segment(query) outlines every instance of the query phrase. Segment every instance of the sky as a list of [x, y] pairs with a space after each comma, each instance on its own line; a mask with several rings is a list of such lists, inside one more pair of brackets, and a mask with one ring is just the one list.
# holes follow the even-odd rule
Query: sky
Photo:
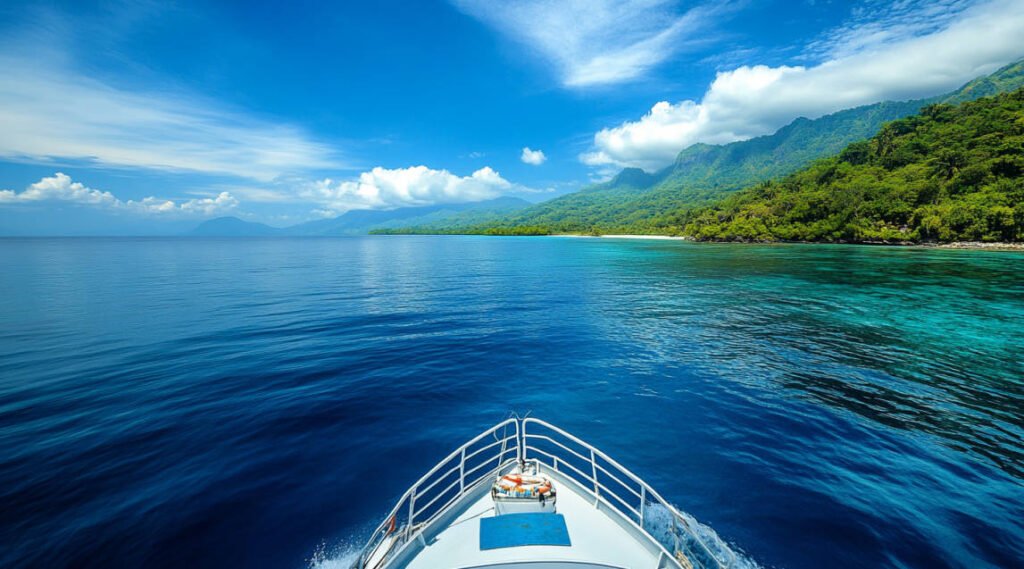
[[87, 234], [185, 231], [206, 219], [228, 215], [279, 226], [336, 216], [353, 209], [380, 209], [484, 200], [505, 195], [537, 202], [580, 189], [630, 166], [654, 171], [671, 163], [677, 153], [693, 143], [721, 144], [770, 133], [801, 116], [812, 118], [861, 104], [923, 97], [946, 92], [1024, 56], [1024, 0], [730, 0], [684, 2], [668, 0], [440, 0], [319, 3], [120, 1], [8, 2], [0, 10], [0, 234]]

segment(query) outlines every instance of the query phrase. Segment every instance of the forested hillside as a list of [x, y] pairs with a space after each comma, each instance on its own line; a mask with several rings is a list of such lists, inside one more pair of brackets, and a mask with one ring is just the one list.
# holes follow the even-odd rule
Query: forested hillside
[[773, 134], [724, 145], [694, 145], [682, 151], [674, 164], [652, 175], [636, 169], [626, 169], [611, 181], [525, 208], [501, 218], [475, 219], [469, 216], [428, 225], [406, 224], [385, 230], [391, 233], [478, 233], [501, 234], [576, 233], [630, 233], [679, 234], [690, 219], [693, 209], [710, 204], [744, 187], [789, 174], [819, 158], [834, 155], [850, 143], [872, 137], [886, 122], [915, 114], [927, 104], [960, 102], [1024, 87], [1024, 62], [1017, 62], [967, 84], [954, 92], [928, 99], [900, 102], [884, 102], [842, 111], [812, 120], [800, 118]]
[[727, 198], [722, 203], [689, 214], [683, 233], [701, 239], [732, 240], [867, 241], [1019, 241], [1024, 239], [1024, 89], [955, 106], [940, 104], [926, 106], [919, 115], [887, 123], [874, 138], [849, 145], [835, 157], [824, 159], [778, 182], [765, 182]]

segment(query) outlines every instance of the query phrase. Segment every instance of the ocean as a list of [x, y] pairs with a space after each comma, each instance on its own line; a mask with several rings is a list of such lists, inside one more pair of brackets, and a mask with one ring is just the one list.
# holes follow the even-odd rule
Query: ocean
[[118, 238], [0, 239], [0, 567], [342, 567], [408, 486], [459, 444], [513, 413], [546, 419], [599, 447], [714, 531], [750, 563], [766, 567], [1021, 567], [1024, 554], [1024, 253], [826, 245], [737, 245], [612, 239], [374, 236], [345, 238]]

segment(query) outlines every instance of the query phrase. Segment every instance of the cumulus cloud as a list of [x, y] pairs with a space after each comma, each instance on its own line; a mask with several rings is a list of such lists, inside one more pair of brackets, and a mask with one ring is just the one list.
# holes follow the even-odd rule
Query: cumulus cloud
[[188, 92], [152, 92], [116, 86], [78, 72], [53, 57], [4, 52], [0, 56], [4, 77], [0, 84], [0, 157], [12, 160], [46, 161], [54, 158], [82, 160], [104, 166], [197, 172], [267, 181], [288, 172], [346, 168], [333, 147], [313, 139], [299, 127], [259, 118]]
[[958, 13], [957, 19], [945, 18], [946, 11], [933, 12], [931, 18], [910, 14], [888, 28], [870, 22], [874, 35], [855, 27], [832, 34], [819, 48], [834, 55], [814, 66], [745, 66], [718, 74], [700, 101], [657, 102], [643, 118], [599, 131], [594, 137], [593, 149], [579, 156], [584, 163], [594, 166], [632, 166], [654, 171], [671, 163], [679, 151], [695, 143], [726, 143], [768, 134], [800, 116], [814, 118], [846, 108], [887, 100], [902, 100], [932, 95], [952, 89], [1024, 55], [1024, 0], [995, 0], [974, 5], [948, 0], [939, 4]]
[[124, 212], [147, 214], [167, 214], [184, 216], [205, 217], [224, 213], [234, 209], [240, 203], [228, 192], [221, 192], [217, 196], [208, 198], [196, 198], [178, 202], [154, 197], [147, 197], [137, 201], [133, 200], [122, 201], [109, 192], [93, 189], [73, 180], [66, 174], [59, 172], [52, 176], [43, 178], [22, 191], [0, 190], [0, 205], [35, 202], [58, 201], [69, 202]]
[[523, 147], [520, 158], [523, 163], [538, 166], [544, 163], [547, 159], [543, 151], [539, 150], [533, 150], [528, 147]]
[[54, 176], [43, 178], [19, 193], [9, 190], [0, 190], [0, 204], [6, 203], [31, 202], [53, 200], [59, 200], [91, 205], [108, 206], [115, 206], [121, 202], [109, 192], [89, 188], [78, 182], [73, 182], [70, 177], [63, 173], [58, 172]]
[[321, 205], [316, 215], [340, 214], [353, 209], [392, 209], [398, 207], [431, 205], [443, 203], [471, 202], [494, 198], [515, 191], [523, 191], [528, 189], [511, 183], [490, 167], [481, 168], [470, 175], [461, 177], [446, 170], [435, 170], [422, 165], [408, 168], [388, 169], [378, 167], [361, 174], [357, 180], [341, 181], [326, 179], [306, 184], [299, 192], [301, 198]]
[[239, 205], [239, 201], [228, 192], [220, 192], [217, 196], [208, 198], [196, 198], [183, 201], [177, 203], [171, 200], [164, 200], [153, 197], [148, 197], [138, 201], [130, 200], [124, 203], [124, 208], [130, 211], [135, 211], [145, 213], [170, 214], [180, 214], [185, 216], [206, 217], [223, 214], [233, 210]]
[[637, 78], [675, 53], [707, 38], [706, 29], [716, 15], [729, 7], [730, 2], [719, 2], [698, 7], [679, 13], [676, 2], [671, 0], [573, 0], [554, 2], [547, 0], [451, 0], [459, 9], [534, 50], [555, 66], [564, 86], [575, 87], [617, 83]]

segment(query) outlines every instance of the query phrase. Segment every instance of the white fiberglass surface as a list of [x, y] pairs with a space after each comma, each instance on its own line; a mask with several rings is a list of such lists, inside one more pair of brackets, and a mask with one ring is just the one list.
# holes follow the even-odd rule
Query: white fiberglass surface
[[481, 551], [479, 547], [479, 518], [495, 515], [494, 504], [489, 494], [485, 494], [466, 508], [453, 522], [436, 534], [416, 556], [403, 566], [408, 569], [460, 569], [477, 568], [556, 569], [567, 568], [571, 569], [657, 567], [659, 560], [657, 552], [647, 543], [625, 529], [607, 513], [595, 507], [594, 503], [564, 482], [558, 485], [558, 513], [564, 515], [572, 546], [524, 546]]
[[604, 564], [597, 564], [582, 562], [521, 562], [519, 563], [505, 563], [494, 565], [479, 566], [465, 569], [627, 569]]

